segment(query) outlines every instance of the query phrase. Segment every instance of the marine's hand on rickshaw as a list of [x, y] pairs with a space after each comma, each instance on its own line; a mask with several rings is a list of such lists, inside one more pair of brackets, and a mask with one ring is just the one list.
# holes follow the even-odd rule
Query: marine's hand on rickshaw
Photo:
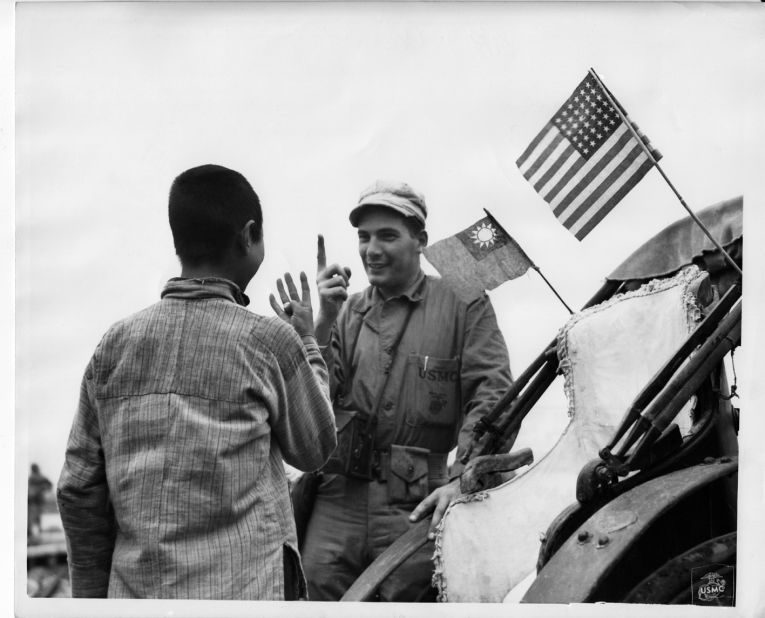
[[443, 517], [450, 503], [460, 495], [460, 480], [457, 478], [449, 483], [436, 489], [417, 505], [410, 515], [409, 518], [412, 523], [420, 520], [431, 512], [433, 513], [428, 532], [428, 539], [434, 539], [436, 528]]
[[330, 331], [344, 302], [348, 296], [347, 290], [351, 273], [349, 268], [336, 263], [326, 266], [326, 254], [323, 235], [319, 234], [318, 238], [317, 257], [317, 276], [316, 280], [319, 297], [319, 310], [316, 322], [316, 336], [320, 344], [324, 345], [328, 343]]
[[281, 300], [280, 306], [272, 292], [269, 297], [269, 301], [277, 316], [291, 325], [300, 336], [314, 335], [314, 329], [313, 312], [311, 303], [310, 290], [306, 274], [302, 271], [300, 275], [301, 285], [301, 292], [300, 296], [290, 273], [285, 273], [284, 280], [278, 279], [276, 283], [279, 296]]

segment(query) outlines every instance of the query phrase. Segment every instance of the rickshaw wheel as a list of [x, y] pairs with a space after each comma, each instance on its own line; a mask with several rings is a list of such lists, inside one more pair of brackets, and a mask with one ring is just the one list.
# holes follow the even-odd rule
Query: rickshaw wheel
[[[733, 605], [734, 575], [736, 560], [736, 531], [707, 540], [686, 552], [669, 560], [665, 564], [645, 578], [626, 595], [623, 601], [627, 603], [662, 604], [722, 605], [729, 606]], [[709, 570], [724, 580], [728, 587], [728, 594], [705, 600], [699, 596], [699, 589], [704, 583], [703, 578]]]

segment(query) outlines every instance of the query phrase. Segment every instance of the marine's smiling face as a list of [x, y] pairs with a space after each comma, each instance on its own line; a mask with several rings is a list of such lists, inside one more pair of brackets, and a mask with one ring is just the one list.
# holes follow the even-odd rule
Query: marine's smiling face
[[427, 237], [424, 232], [414, 235], [404, 221], [404, 217], [385, 207], [370, 206], [361, 213], [358, 220], [359, 253], [370, 283], [378, 288], [385, 298], [401, 294], [415, 281], [420, 271], [420, 254], [427, 241]]

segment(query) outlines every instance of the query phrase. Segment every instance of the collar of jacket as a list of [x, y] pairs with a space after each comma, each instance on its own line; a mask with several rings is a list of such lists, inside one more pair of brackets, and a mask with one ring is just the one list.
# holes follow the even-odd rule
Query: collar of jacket
[[250, 303], [249, 299], [235, 283], [227, 279], [214, 277], [202, 278], [201, 279], [176, 277], [169, 280], [161, 294], [161, 298], [177, 298], [190, 300], [214, 298], [224, 298], [245, 307]]
[[374, 305], [396, 298], [402, 298], [414, 303], [418, 303], [426, 297], [427, 287], [427, 277], [421, 270], [415, 282], [409, 288], [399, 295], [388, 299], [383, 299], [378, 289], [374, 286], [369, 286], [352, 306], [351, 309], [359, 313], [365, 313]]

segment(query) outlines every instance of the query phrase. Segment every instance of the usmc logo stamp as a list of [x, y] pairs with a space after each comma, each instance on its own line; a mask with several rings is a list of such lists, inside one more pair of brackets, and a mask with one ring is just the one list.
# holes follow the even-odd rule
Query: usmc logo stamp
[[691, 569], [692, 575], [692, 604], [697, 605], [730, 606], [735, 605], [735, 566], [720, 564], [707, 564], [707, 565]]
[[704, 583], [698, 588], [698, 598], [700, 601], [707, 602], [720, 598], [724, 593], [726, 589], [726, 580], [723, 578], [716, 572], [708, 572], [701, 578]]

